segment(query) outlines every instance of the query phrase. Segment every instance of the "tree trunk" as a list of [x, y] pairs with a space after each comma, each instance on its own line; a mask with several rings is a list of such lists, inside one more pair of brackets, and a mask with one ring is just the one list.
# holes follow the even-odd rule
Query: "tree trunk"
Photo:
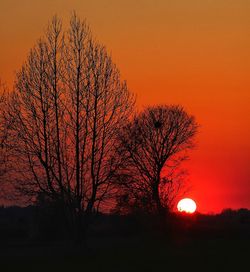
[[161, 216], [164, 216], [165, 214], [165, 209], [162, 204], [160, 199], [159, 192], [159, 183], [156, 183], [153, 188], [153, 199], [156, 209], [157, 214]]

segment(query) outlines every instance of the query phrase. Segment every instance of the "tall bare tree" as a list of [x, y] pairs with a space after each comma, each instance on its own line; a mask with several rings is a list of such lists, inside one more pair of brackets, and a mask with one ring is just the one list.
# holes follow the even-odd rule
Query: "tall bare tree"
[[11, 126], [13, 141], [13, 149], [19, 159], [17, 166], [23, 176], [21, 184], [22, 190], [34, 193], [42, 192], [53, 200], [60, 201], [70, 215], [71, 223], [79, 230], [82, 226], [82, 221], [87, 219], [100, 205], [112, 190], [112, 181], [119, 166], [115, 157], [114, 143], [118, 131], [129, 116], [133, 107], [134, 99], [127, 87], [126, 82], [121, 80], [119, 71], [113, 62], [105, 47], [101, 45], [94, 39], [86, 22], [81, 20], [73, 13], [68, 30], [64, 31], [61, 20], [56, 17], [52, 19], [45, 34], [45, 38], [41, 39], [31, 51], [25, 64], [17, 75], [15, 90], [9, 103], [9, 118], [15, 121]]
[[172, 198], [176, 193], [180, 187], [180, 172], [177, 171], [181, 162], [187, 158], [187, 151], [194, 146], [194, 137], [197, 132], [197, 124], [193, 116], [188, 115], [181, 106], [157, 106], [147, 108], [126, 125], [119, 135], [118, 154], [124, 158], [124, 167], [119, 176], [119, 182], [124, 185], [124, 192], [127, 199], [124, 200], [128, 203], [132, 201], [132, 205], [141, 205], [150, 212], [157, 212], [162, 214], [167, 210]]

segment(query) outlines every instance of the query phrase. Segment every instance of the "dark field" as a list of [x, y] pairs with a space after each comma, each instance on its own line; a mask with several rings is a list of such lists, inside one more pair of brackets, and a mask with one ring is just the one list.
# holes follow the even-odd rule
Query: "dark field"
[[216, 216], [195, 215], [190, 217], [186, 216], [172, 216], [165, 227], [160, 223], [159, 219], [135, 216], [131, 217], [109, 216], [102, 216], [98, 217], [88, 235], [88, 247], [80, 247], [67, 240], [46, 238], [54, 235], [55, 229], [47, 230], [46, 235], [30, 237], [30, 233], [24, 232], [28, 222], [9, 227], [8, 231], [1, 225], [1, 271], [122, 271], [241, 271], [250, 271], [250, 221], [249, 210], [229, 211]]

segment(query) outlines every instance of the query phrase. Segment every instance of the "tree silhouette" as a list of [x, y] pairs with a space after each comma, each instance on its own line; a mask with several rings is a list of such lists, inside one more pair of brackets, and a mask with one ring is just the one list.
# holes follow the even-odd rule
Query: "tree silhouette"
[[26, 194], [34, 194], [43, 193], [55, 201], [59, 201], [70, 220], [79, 241], [82, 227], [87, 225], [91, 214], [97, 210], [112, 190], [112, 181], [118, 168], [115, 151], [114, 141], [117, 137], [117, 132], [131, 113], [134, 103], [134, 99], [127, 87], [126, 82], [121, 80], [119, 71], [113, 62], [105, 47], [95, 41], [86, 22], [80, 20], [74, 13], [71, 18], [69, 28], [64, 32], [60, 18], [54, 17], [49, 24], [45, 37], [39, 40], [35, 47], [31, 49], [30, 53], [23, 67], [17, 74], [15, 89], [9, 102], [8, 118], [14, 121], [11, 127], [12, 147], [18, 160], [15, 166], [18, 170], [20, 183], [19, 188]]
[[179, 172], [178, 168], [181, 162], [187, 158], [187, 151], [194, 146], [193, 140], [197, 130], [197, 124], [193, 116], [188, 115], [181, 106], [156, 106], [147, 108], [142, 112], [133, 118], [132, 122], [128, 122], [119, 135], [118, 154], [124, 158], [124, 166], [118, 178], [119, 184], [123, 185], [122, 195], [126, 198], [125, 202], [138, 207], [140, 206], [150, 212], [163, 214], [169, 207], [170, 203], [180, 188], [182, 172]]

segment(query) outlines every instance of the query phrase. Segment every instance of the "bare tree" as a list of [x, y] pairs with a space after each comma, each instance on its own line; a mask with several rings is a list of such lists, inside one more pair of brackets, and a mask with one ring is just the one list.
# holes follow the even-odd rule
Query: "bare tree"
[[180, 165], [183, 160], [187, 159], [187, 151], [194, 146], [193, 140], [197, 130], [197, 125], [193, 116], [189, 116], [180, 106], [157, 106], [147, 108], [126, 125], [119, 136], [118, 154], [124, 158], [124, 166], [118, 177], [119, 184], [123, 184], [124, 201], [134, 206], [142, 207], [150, 212], [156, 212], [163, 214], [169, 207], [174, 197], [181, 187], [182, 177], [182, 173], [178, 170]]
[[79, 235], [83, 220], [88, 221], [88, 217], [96, 210], [112, 191], [112, 181], [119, 166], [115, 157], [115, 147], [114, 142], [117, 137], [117, 133], [131, 113], [134, 102], [134, 98], [130, 93], [125, 82], [121, 80], [119, 71], [113, 62], [105, 47], [94, 40], [88, 25], [73, 13], [68, 30], [63, 30], [61, 20], [56, 17], [53, 18], [48, 27], [45, 38], [41, 39], [31, 51], [25, 64], [17, 75], [15, 90], [9, 103], [9, 119], [15, 120], [11, 126], [13, 149], [18, 159], [16, 166], [19, 176], [21, 190], [26, 194], [32, 194], [43, 193], [52, 199], [61, 202], [73, 225]]
[[64, 82], [68, 91], [69, 102], [67, 102], [69, 127], [70, 135], [72, 135], [72, 146], [74, 146], [75, 161], [72, 163], [74, 171], [72, 175], [74, 182], [74, 191], [77, 209], [78, 213], [83, 213], [88, 217], [94, 210], [98, 210], [101, 202], [105, 201], [112, 191], [112, 181], [119, 166], [115, 157], [115, 151], [114, 142], [117, 133], [127, 119], [131, 112], [134, 102], [133, 96], [129, 93], [126, 83], [121, 81], [119, 72], [105, 48], [93, 39], [89, 28], [85, 21], [81, 22], [74, 13], [71, 19], [70, 26], [67, 37], [67, 45], [65, 53], [65, 65]]

